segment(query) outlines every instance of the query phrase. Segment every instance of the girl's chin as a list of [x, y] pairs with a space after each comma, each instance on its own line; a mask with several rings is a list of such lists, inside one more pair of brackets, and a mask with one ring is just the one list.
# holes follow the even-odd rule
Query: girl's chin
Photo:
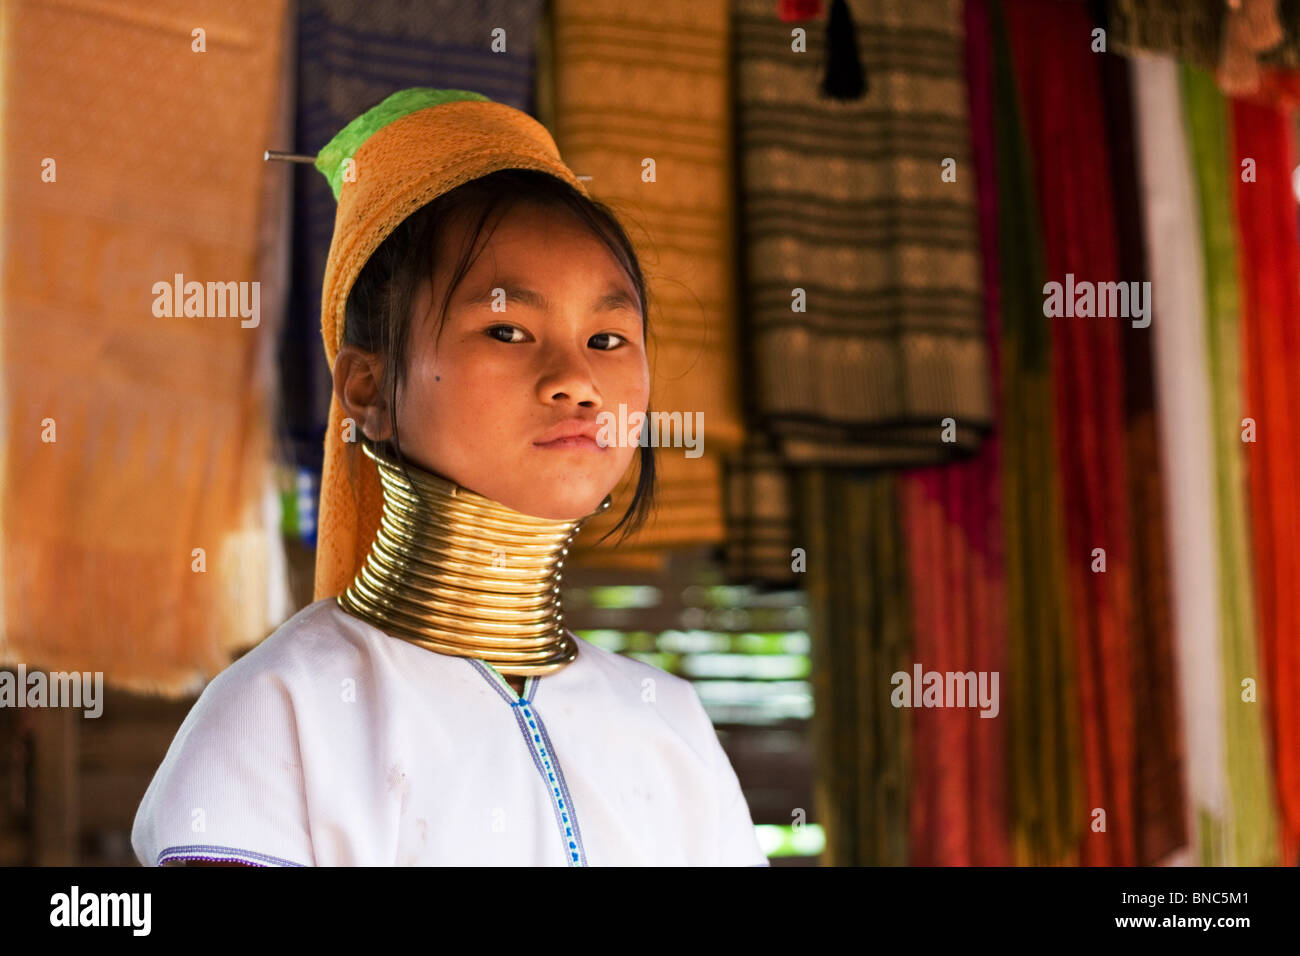
[[519, 504], [509, 505], [514, 510], [527, 515], [550, 520], [563, 521], [575, 521], [585, 517], [593, 512], [599, 504], [600, 499], [588, 506], [584, 503], [580, 504], [565, 502], [558, 502], [554, 499], [544, 502], [534, 501], [530, 495], [530, 500]]
[[589, 516], [599, 505], [605, 496], [601, 494], [597, 496], [575, 494], [573, 482], [555, 482], [551, 495], [547, 494], [548, 486], [545, 482], [532, 483], [518, 494], [503, 493], [499, 496], [487, 495], [505, 506], [523, 514], [548, 520], [573, 521]]

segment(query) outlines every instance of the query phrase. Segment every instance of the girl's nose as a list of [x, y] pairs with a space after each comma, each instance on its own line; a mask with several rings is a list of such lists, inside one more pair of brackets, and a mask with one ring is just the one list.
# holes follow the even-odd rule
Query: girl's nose
[[593, 405], [598, 408], [602, 399], [594, 381], [589, 361], [577, 349], [564, 348], [549, 351], [543, 359], [545, 369], [539, 382], [539, 398], [544, 403], [550, 404], [567, 400], [578, 405]]

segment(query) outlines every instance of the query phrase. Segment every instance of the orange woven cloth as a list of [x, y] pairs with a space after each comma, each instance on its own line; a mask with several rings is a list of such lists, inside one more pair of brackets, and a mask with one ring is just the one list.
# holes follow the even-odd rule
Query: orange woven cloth
[[703, 424], [702, 454], [688, 458], [683, 447], [657, 448], [657, 509], [643, 529], [615, 549], [612, 537], [600, 546], [595, 542], [620, 519], [635, 488], [640, 468], [633, 466], [614, 494], [614, 507], [585, 524], [570, 561], [597, 567], [648, 570], [659, 568], [671, 550], [721, 544], [725, 539], [722, 458], [740, 445], [744, 435], [738, 380], [741, 349], [736, 330], [734, 199], [729, 64], [731, 45], [728, 6], [723, 0], [672, 0], [639, 6], [615, 0], [560, 0], [549, 7], [550, 23], [539, 56], [539, 111], [574, 169], [590, 178], [590, 191], [617, 211], [636, 247], [647, 282], [650, 304], [648, 351], [651, 374], [650, 408]]
[[[208, 1], [189, 4], [5, 4], [2, 9], [4, 109], [2, 402], [7, 426], [2, 495], [3, 622], [0, 662], [52, 670], [102, 671], [110, 685], [168, 694], [191, 693], [229, 663], [231, 651], [263, 639], [287, 611], [287, 592], [276, 597], [277, 516], [264, 517], [271, 486], [267, 405], [275, 334], [273, 295], [260, 295], [260, 313], [210, 306], [212, 284], [236, 283], [251, 308], [253, 284], [265, 279], [259, 225], [276, 219], [274, 182], [284, 177], [262, 160], [276, 137], [287, 24], [283, 0]], [[163, 314], [155, 284], [171, 285], [202, 283], [202, 315]]]
[[[408, 215], [455, 187], [503, 168], [528, 168], [555, 174], [585, 194], [587, 188], [563, 162], [548, 131], [532, 117], [504, 104], [486, 101], [458, 101], [417, 110], [378, 129], [352, 155], [355, 177], [343, 180], [322, 290], [322, 336], [331, 369], [342, 343], [347, 296], [367, 259]], [[331, 399], [322, 475], [315, 574], [315, 601], [342, 593], [359, 572], [380, 525], [383, 497], [376, 465], [360, 452], [360, 426], [348, 430], [352, 440], [345, 440], [345, 417], [336, 395]]]

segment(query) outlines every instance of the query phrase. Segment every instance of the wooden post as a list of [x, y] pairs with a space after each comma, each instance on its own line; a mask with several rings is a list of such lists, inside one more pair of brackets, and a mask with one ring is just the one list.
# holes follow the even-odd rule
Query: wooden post
[[34, 866], [76, 866], [79, 861], [79, 795], [78, 790], [79, 722], [82, 718], [82, 711], [61, 707], [33, 708], [32, 798], [31, 811]]

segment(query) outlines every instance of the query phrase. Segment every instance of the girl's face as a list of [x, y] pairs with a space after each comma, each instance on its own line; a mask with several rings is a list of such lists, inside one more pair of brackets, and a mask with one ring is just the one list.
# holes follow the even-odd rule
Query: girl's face
[[[419, 287], [412, 319], [407, 375], [398, 393], [397, 418], [402, 453], [427, 469], [522, 513], [550, 519], [573, 520], [591, 513], [622, 477], [638, 448], [624, 439], [607, 447], [585, 443], [541, 444], [561, 425], [577, 423], [594, 435], [601, 412], [636, 411], [647, 411], [649, 378], [639, 301], [634, 286], [605, 245], [564, 212], [525, 202], [516, 205], [499, 223], [450, 300], [439, 335], [436, 312], [450, 282], [449, 265]], [[455, 263], [467, 237], [467, 216], [449, 222], [436, 263]]]

